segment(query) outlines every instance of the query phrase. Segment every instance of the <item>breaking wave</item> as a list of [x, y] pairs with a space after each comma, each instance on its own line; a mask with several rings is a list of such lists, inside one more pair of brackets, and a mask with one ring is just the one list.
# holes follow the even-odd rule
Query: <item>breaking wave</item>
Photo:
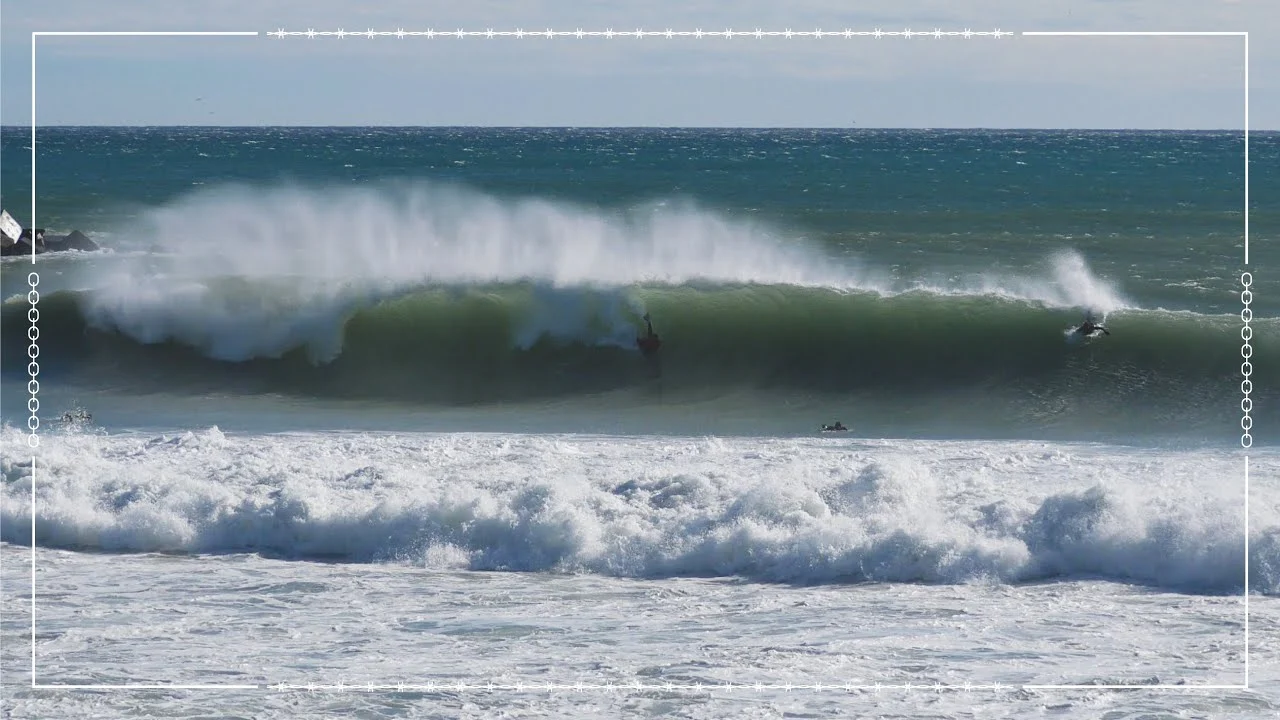
[[[346, 562], [399, 562], [492, 571], [579, 572], [635, 577], [738, 576], [762, 582], [1023, 582], [1090, 577], [1216, 594], [1238, 593], [1245, 575], [1239, 461], [1228, 452], [1152, 453], [1079, 447], [1063, 451], [1032, 443], [866, 445], [822, 440], [747, 440], [435, 435], [385, 436], [320, 435], [227, 436], [215, 429], [175, 436], [60, 435], [42, 443], [36, 540], [41, 546], [111, 552], [258, 553], [289, 559], [334, 559]], [[1275, 489], [1262, 479], [1254, 487], [1250, 574], [1253, 591], [1280, 595], [1280, 528]], [[23, 545], [30, 540], [31, 467], [18, 452], [4, 453], [0, 524], [3, 541]], [[4, 429], [4, 445], [23, 448], [23, 431]], [[1259, 456], [1254, 471], [1265, 480], [1270, 461]]]

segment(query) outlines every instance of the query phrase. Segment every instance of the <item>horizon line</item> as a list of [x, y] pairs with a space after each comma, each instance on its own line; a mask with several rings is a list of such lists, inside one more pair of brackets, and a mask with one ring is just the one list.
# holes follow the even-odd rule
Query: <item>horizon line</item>
[[[1245, 127], [1188, 128], [1158, 127], [1079, 126], [954, 126], [802, 125], [681, 125], [647, 124], [630, 125], [500, 124], [245, 124], [95, 124], [54, 123], [38, 125], [38, 129], [126, 129], [151, 128], [253, 129], [344, 128], [355, 129], [376, 128], [399, 129], [555, 129], [567, 130], [592, 129], [624, 130], [630, 129], [719, 130], [834, 130], [847, 131], [870, 130], [935, 131], [1015, 131], [1136, 132], [1206, 132], [1219, 133], [1232, 132], [1245, 133]], [[0, 129], [32, 129], [29, 123], [0, 123]], [[1278, 133], [1280, 128], [1263, 128], [1249, 127], [1249, 133]]]

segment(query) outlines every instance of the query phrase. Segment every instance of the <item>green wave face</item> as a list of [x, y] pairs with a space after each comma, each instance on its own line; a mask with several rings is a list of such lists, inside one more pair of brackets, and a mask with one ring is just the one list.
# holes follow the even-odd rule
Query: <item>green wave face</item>
[[[567, 400], [606, 392], [637, 391], [636, 403], [654, 402], [650, 390], [659, 386], [663, 403], [759, 394], [775, 398], [853, 397], [914, 398], [959, 394], [985, 399], [992, 412], [1042, 412], [1064, 403], [1092, 403], [1098, 412], [1129, 416], [1231, 413], [1239, 392], [1240, 348], [1238, 317], [1138, 310], [1118, 311], [1106, 319], [1111, 336], [1083, 342], [1068, 332], [1080, 316], [1031, 302], [987, 296], [910, 293], [893, 296], [767, 285], [639, 286], [619, 289], [559, 288], [527, 283], [474, 286], [423, 286], [386, 293], [341, 293], [300, 313], [282, 300], [278, 324], [262, 320], [273, 293], [259, 286], [254, 297], [235, 286], [240, 304], [259, 311], [254, 322], [184, 325], [172, 316], [144, 328], [104, 320], [89, 294], [59, 293], [41, 300], [42, 363], [51, 371], [79, 373], [111, 386], [264, 392], [449, 405]], [[4, 307], [6, 369], [24, 368], [25, 304], [14, 301]], [[1265, 377], [1275, 371], [1274, 333], [1265, 333], [1276, 321], [1255, 321], [1255, 375]], [[664, 344], [655, 358], [644, 358], [635, 346], [647, 310]]]

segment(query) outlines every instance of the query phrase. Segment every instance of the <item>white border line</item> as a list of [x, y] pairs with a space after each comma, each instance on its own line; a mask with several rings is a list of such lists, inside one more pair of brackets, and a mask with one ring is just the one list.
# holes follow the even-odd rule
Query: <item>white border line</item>
[[255, 31], [32, 31], [32, 37], [57, 36], [258, 36], [262, 34]]
[[1023, 36], [1237, 36], [1248, 37], [1248, 31], [1099, 31], [1026, 31], [1018, 33]]
[[[1249, 33], [1245, 31], [1122, 31], [1112, 32], [1090, 31], [1024, 31], [1021, 36], [1060, 37], [1083, 37], [1168, 36], [1183, 37], [1244, 37], [1244, 121], [1243, 128], [1244, 182], [1243, 243], [1244, 265], [1249, 265]], [[1251, 421], [1242, 440], [1242, 445], [1248, 439], [1244, 459], [1244, 585], [1243, 594], [1244, 616], [1244, 683], [1240, 685], [1167, 686], [1163, 685], [1115, 685], [1111, 686], [1085, 685], [1023, 685], [1024, 690], [1145, 689], [1174, 689], [1180, 687], [1189, 687], [1207, 689], [1223, 689], [1250, 690], [1249, 639], [1249, 499], [1250, 489], [1248, 448], [1251, 444]], [[1245, 292], [1249, 292], [1249, 284], [1244, 282], [1245, 274], [1241, 274]], [[1242, 312], [1242, 320], [1249, 325]], [[1243, 305], [1248, 312], [1248, 301]], [[1250, 376], [1244, 372], [1246, 382]], [[1247, 410], [1243, 422], [1248, 420]], [[1249, 347], [1247, 338], [1244, 347]]]
[[789, 692], [803, 690], [817, 691], [878, 692], [886, 690], [927, 691], [989, 691], [1006, 692], [1035, 687], [1037, 689], [1077, 689], [1128, 690], [1148, 689], [1163, 690], [1239, 690], [1243, 687], [1235, 685], [1205, 685], [1191, 686], [1169, 685], [1059, 685], [1031, 686], [995, 683], [989, 684], [893, 683], [859, 684], [848, 683], [786, 684], [752, 683], [539, 683], [454, 683], [443, 682], [420, 684], [401, 683], [395, 684], [299, 684], [277, 683], [266, 685], [266, 689], [280, 691], [364, 691], [368, 692], [403, 691], [435, 692], [450, 691], [501, 691], [530, 692], [599, 690], [610, 691], [759, 691], [768, 690]]
[[36, 175], [35, 171], [36, 155], [36, 141], [35, 137], [36, 119], [36, 34], [33, 33], [31, 43], [31, 123], [32, 130], [30, 151], [32, 168], [31, 181], [31, 208], [30, 227], [32, 231], [31, 248], [31, 262], [34, 267], [36, 261], [36, 243], [34, 235], [37, 226], [36, 217]]
[[[970, 691], [979, 690], [1170, 690], [1174, 691], [1249, 690], [1249, 524], [1248, 505], [1249, 485], [1248, 458], [1245, 454], [1245, 489], [1244, 684], [1167, 685], [1163, 684], [1089, 684], [1041, 685], [965, 684], [961, 685], [925, 684], [742, 684], [592, 684], [518, 683], [513, 685], [450, 683], [375, 685], [274, 684], [266, 686], [255, 684], [37, 684], [36, 670], [36, 456], [32, 457], [31, 490], [31, 688], [38, 690], [258, 690], [266, 687], [280, 691], [403, 691], [407, 689], [433, 691], [457, 690], [514, 691], [649, 691], [682, 690], [702, 691], [725, 690], [827, 690], [864, 691], [899, 690]], [[841, 32], [805, 31], [701, 32], [652, 31], [556, 32], [494, 31], [418, 32], [369, 30], [363, 33], [305, 31], [292, 33], [281, 29], [266, 35], [282, 39], [287, 36], [364, 36], [370, 38], [385, 36], [404, 36], [505, 37], [542, 36], [549, 39], [559, 36], [647, 37], [738, 37], [857, 37], [912, 36], [955, 37], [991, 36], [997, 39], [1015, 33], [997, 30], [991, 32], [955, 31], [883, 31], [878, 28], [873, 32], [845, 30]], [[260, 36], [257, 31], [32, 31], [31, 60], [31, 189], [32, 195], [31, 228], [36, 228], [36, 40], [42, 36]], [[1245, 39], [1244, 203], [1244, 263], [1248, 266], [1249, 177], [1248, 173], [1249, 55], [1248, 32], [1125, 31], [1121, 32], [1027, 31], [1022, 36], [1241, 36]], [[35, 242], [32, 238], [32, 265], [36, 264]]]
[[36, 459], [33, 454], [32, 460], [31, 483], [32, 487], [31, 530], [31, 605], [30, 613], [31, 619], [31, 687], [37, 687], [36, 662], [36, 586], [36, 534], [35, 511]]
[[[31, 690], [152, 690], [261, 689], [262, 685], [224, 684], [105, 684], [41, 684], [37, 682], [36, 615], [36, 501], [37, 468], [36, 458], [33, 454], [31, 472]], [[31, 260], [33, 267], [36, 263], [34, 231], [37, 226], [36, 213], [36, 139], [37, 117], [36, 92], [37, 37], [97, 36], [260, 36], [257, 31], [59, 31], [36, 31], [31, 33], [31, 211], [30, 226], [33, 232]], [[28, 275], [33, 294], [38, 283], [38, 273]], [[37, 423], [32, 429], [33, 446], [38, 444]], [[38, 294], [31, 303], [33, 311], [38, 301]], [[30, 373], [33, 382], [37, 373]]]
[[789, 28], [781, 31], [766, 31], [759, 28], [749, 31], [705, 31], [699, 28], [692, 31], [677, 31], [670, 28], [661, 31], [629, 30], [616, 31], [612, 29], [589, 31], [578, 28], [572, 31], [541, 30], [527, 31], [522, 29], [498, 31], [491, 28], [481, 31], [460, 29], [449, 31], [430, 29], [423, 31], [409, 31], [401, 27], [393, 31], [380, 31], [370, 28], [364, 31], [347, 31], [341, 28], [335, 31], [318, 31], [311, 27], [304, 31], [290, 31], [280, 28], [265, 35], [279, 39], [287, 37], [305, 37], [312, 40], [318, 37], [365, 37], [372, 39], [379, 37], [424, 37], [431, 39], [438, 37], [483, 37], [489, 39], [497, 37], [543, 37], [549, 39], [560, 37], [603, 37], [607, 39], [618, 37], [663, 37], [667, 39], [690, 37], [697, 39], [721, 37], [729, 39], [737, 37], [753, 37], [760, 40], [765, 37], [806, 38], [843, 37], [847, 39], [857, 37], [902, 37], [908, 39], [915, 37], [960, 37], [966, 39], [977, 37], [991, 37], [997, 39], [1014, 35], [1013, 31], [975, 31], [970, 29], [945, 31], [939, 28], [926, 31], [915, 31], [908, 29], [897, 31], [884, 30], [878, 27], [870, 31], [856, 31], [849, 28], [838, 31], [796, 31]]

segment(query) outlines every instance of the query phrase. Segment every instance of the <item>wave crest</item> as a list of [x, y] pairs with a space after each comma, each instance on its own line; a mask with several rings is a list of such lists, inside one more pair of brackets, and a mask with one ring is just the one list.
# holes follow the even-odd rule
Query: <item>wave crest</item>
[[[1244, 575], [1239, 485], [1206, 481], [1237, 466], [1230, 457], [1204, 453], [1134, 456], [1132, 449], [1030, 454], [1040, 445], [1004, 443], [957, 447], [926, 443], [865, 447], [806, 440], [711, 440], [560, 438], [517, 436], [287, 436], [229, 437], [213, 429], [174, 438], [63, 436], [44, 444], [36, 538], [42, 546], [110, 551], [255, 552], [288, 558], [334, 558], [349, 562], [402, 561], [501, 571], [587, 572], [624, 576], [739, 576], [765, 582], [1027, 582], [1055, 578], [1095, 577], [1210, 593], [1238, 593]], [[1256, 483], [1250, 558], [1251, 585], [1256, 592], [1280, 594], [1280, 549], [1274, 487]], [[30, 522], [30, 468], [4, 454], [0, 522], [5, 542], [25, 543]], [[21, 430], [5, 429], [4, 443], [15, 446], [25, 438]], [[1090, 480], [1105, 466], [1108, 482]], [[1044, 490], [1046, 476], [1062, 489]], [[1259, 456], [1258, 472], [1273, 462]]]

